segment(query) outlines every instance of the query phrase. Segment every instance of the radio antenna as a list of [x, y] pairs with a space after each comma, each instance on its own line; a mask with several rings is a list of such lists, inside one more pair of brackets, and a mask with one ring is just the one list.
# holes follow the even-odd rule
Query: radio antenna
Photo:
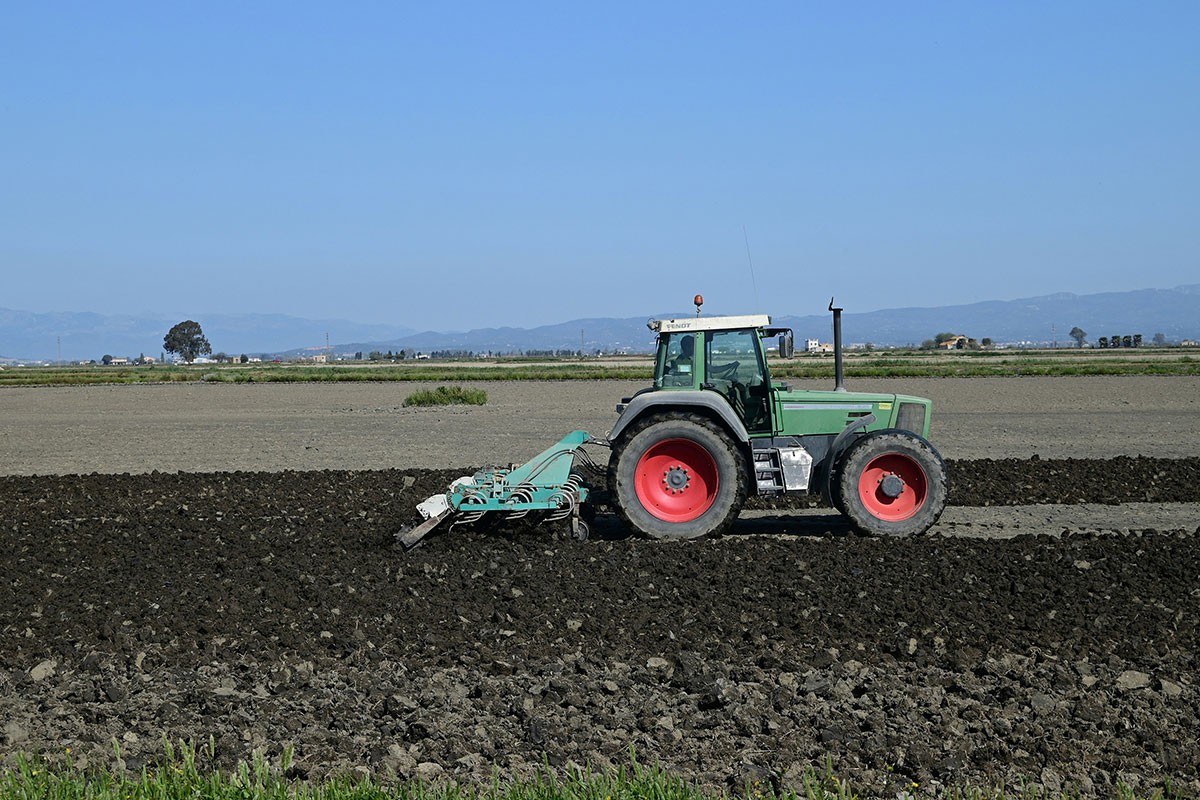
[[750, 247], [746, 230], [746, 226], [743, 223], [742, 227], [748, 261], [754, 297], [754, 308], [761, 311], [761, 306], [759, 300]]

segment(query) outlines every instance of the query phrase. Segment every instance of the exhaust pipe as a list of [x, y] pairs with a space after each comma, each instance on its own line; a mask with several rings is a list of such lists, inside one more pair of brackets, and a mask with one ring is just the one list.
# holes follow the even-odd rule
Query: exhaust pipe
[[828, 308], [833, 314], [833, 338], [835, 362], [835, 391], [843, 392], [847, 391], [844, 385], [843, 354], [841, 323], [842, 308], [834, 306], [834, 300], [832, 296]]

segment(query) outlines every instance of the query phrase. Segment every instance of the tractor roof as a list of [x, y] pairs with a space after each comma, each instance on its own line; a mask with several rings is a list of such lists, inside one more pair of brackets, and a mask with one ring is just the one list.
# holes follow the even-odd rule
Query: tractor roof
[[650, 329], [660, 333], [667, 332], [677, 332], [761, 328], [770, 325], [770, 316], [763, 314], [754, 315], [699, 317], [682, 318], [661, 320], [651, 319], [647, 324]]

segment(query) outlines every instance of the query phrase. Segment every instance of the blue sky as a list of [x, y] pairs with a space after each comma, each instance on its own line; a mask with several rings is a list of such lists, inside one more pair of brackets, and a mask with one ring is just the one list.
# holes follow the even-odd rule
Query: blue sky
[[451, 330], [687, 310], [698, 291], [712, 313], [820, 313], [832, 294], [850, 311], [1008, 299], [1062, 291], [1086, 293], [1200, 283], [1200, 3], [912, 3], [134, 3], [10, 4], [0, 34], [0, 307], [35, 311], [280, 313]]

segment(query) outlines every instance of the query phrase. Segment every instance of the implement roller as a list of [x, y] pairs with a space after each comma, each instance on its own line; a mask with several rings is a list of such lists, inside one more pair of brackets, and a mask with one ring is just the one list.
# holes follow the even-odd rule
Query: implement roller
[[785, 359], [793, 357], [793, 331], [772, 325], [768, 315], [701, 316], [702, 296], [695, 296], [696, 317], [648, 321], [658, 338], [653, 384], [618, 403], [616, 424], [604, 439], [576, 430], [523, 465], [485, 470], [455, 480], [445, 494], [434, 495], [417, 506], [425, 522], [396, 536], [408, 548], [442, 524], [468, 524], [494, 514], [511, 520], [534, 515], [546, 520], [570, 519], [574, 535], [584, 539], [589, 531], [580, 514], [591, 491], [574, 465], [600, 470], [583, 446], [591, 444], [612, 448], [607, 465], [608, 503], [633, 530], [654, 539], [690, 539], [729, 531], [749, 495], [819, 494], [865, 535], [908, 536], [924, 533], [940, 518], [947, 497], [947, 478], [943, 460], [928, 440], [932, 405], [929, 399], [899, 394], [850, 392], [844, 387], [840, 308], [828, 303], [833, 316], [834, 390], [796, 390], [771, 378], [766, 342], [778, 336], [777, 355]]

